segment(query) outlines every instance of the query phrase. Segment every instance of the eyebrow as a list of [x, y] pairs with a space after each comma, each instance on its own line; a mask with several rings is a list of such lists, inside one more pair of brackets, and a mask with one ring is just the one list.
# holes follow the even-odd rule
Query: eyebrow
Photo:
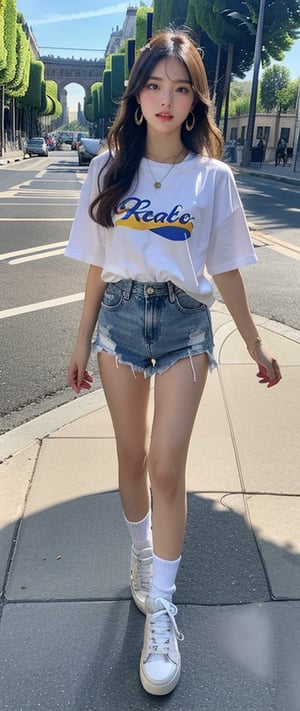
[[[190, 80], [182, 79], [174, 79], [170, 80], [174, 83], [181, 83], [179, 84], [185, 83], [191, 85], [191, 81]], [[150, 80], [163, 81], [164, 77], [154, 76], [155, 75], [150, 75], [148, 79], [148, 81]]]

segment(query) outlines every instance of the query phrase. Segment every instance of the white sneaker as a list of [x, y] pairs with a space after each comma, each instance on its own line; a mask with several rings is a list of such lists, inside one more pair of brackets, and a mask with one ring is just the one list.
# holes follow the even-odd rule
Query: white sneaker
[[130, 583], [132, 596], [135, 603], [139, 610], [144, 614], [146, 614], [146, 607], [145, 609], [146, 598], [149, 593], [152, 576], [152, 548], [146, 548], [138, 552], [132, 545], [131, 552], [131, 560]]
[[177, 640], [181, 641], [184, 639], [183, 635], [179, 632], [174, 618], [177, 613], [177, 607], [166, 599], [159, 597], [154, 599], [148, 597], [146, 601], [146, 616], [144, 640], [140, 663], [140, 678], [143, 688], [149, 693], [155, 695], [164, 695], [170, 693], [175, 687], [179, 680], [181, 668], [181, 660]]

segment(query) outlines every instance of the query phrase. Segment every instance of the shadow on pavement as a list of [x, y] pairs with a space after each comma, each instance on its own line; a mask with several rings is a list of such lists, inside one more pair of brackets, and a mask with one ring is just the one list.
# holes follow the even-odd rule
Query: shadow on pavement
[[0, 708], [12, 711], [66, 711], [70, 709], [77, 711], [143, 711], [148, 709], [180, 711], [299, 711], [300, 687], [298, 669], [300, 650], [300, 600], [273, 600], [272, 579], [268, 580], [265, 571], [267, 559], [280, 566], [283, 558], [299, 570], [299, 556], [287, 547], [283, 550], [269, 541], [256, 540], [243, 512], [242, 495], [217, 495], [190, 493], [188, 523], [182, 564], [177, 583], [176, 601], [179, 606], [178, 625], [186, 637], [182, 645], [182, 675], [176, 691], [166, 697], [150, 697], [141, 688], [138, 676], [139, 658], [143, 635], [143, 617], [131, 602], [128, 580], [130, 545], [121, 512], [118, 492], [114, 491], [71, 500], [26, 517], [22, 521], [13, 548], [13, 556], [5, 584], [0, 631]]

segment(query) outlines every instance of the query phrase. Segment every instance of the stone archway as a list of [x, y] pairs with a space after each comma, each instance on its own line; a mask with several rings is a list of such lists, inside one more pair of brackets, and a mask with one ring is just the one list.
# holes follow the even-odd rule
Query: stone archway
[[102, 77], [105, 66], [105, 59], [96, 60], [91, 60], [68, 58], [55, 57], [51, 55], [39, 57], [45, 66], [45, 79], [54, 80], [58, 86], [58, 97], [61, 101], [62, 92], [67, 84], [74, 83], [79, 84], [84, 90], [86, 95], [89, 93], [91, 85], [95, 82], [102, 81]]

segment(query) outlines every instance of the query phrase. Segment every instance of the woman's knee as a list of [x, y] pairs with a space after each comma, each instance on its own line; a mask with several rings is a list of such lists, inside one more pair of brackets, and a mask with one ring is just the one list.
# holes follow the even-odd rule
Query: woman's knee
[[140, 477], [147, 469], [147, 453], [146, 449], [139, 450], [135, 449], [131, 451], [122, 449], [118, 451], [118, 459], [120, 476], [126, 477], [130, 479], [135, 479]]
[[150, 479], [152, 490], [158, 492], [160, 495], [169, 500], [175, 499], [181, 489], [182, 481], [184, 478], [184, 472], [182, 472], [182, 468], [175, 463], [165, 463], [159, 462], [150, 466]]

